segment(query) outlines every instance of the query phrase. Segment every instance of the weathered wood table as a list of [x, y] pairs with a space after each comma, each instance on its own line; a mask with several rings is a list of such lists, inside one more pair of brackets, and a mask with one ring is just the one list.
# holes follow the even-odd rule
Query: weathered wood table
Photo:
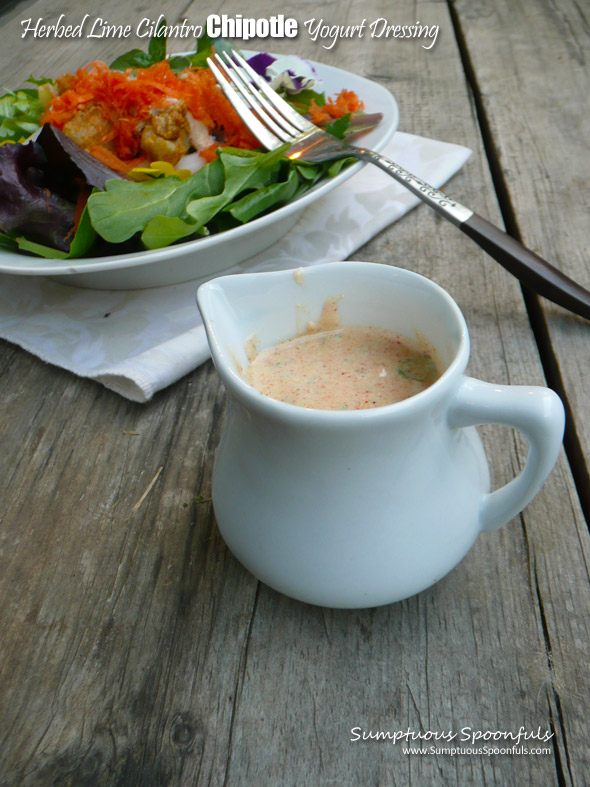
[[[454, 228], [422, 206], [358, 251], [355, 258], [407, 266], [434, 279], [454, 294], [473, 334], [470, 374], [501, 383], [548, 384], [561, 394], [568, 408], [565, 450], [541, 493], [520, 517], [498, 532], [481, 537], [462, 564], [435, 587], [400, 604], [361, 611], [336, 611], [299, 604], [258, 583], [229, 553], [217, 531], [210, 501], [211, 464], [224, 416], [224, 393], [210, 361], [144, 405], [131, 403], [99, 386], [46, 364], [8, 343], [1, 344], [0, 713], [0, 785], [51, 785], [580, 785], [589, 784], [590, 538], [590, 324], [531, 294]], [[413, 2], [298, 3], [288, 0], [279, 10], [300, 22], [298, 38], [253, 43], [344, 67], [388, 86], [401, 105], [400, 129], [469, 146], [475, 153], [448, 188], [460, 201], [499, 223], [581, 283], [590, 288], [590, 66], [589, 8], [572, 0]], [[61, 12], [76, 23], [87, 13], [119, 25], [164, 12], [168, 20], [200, 22], [211, 12], [267, 17], [279, 9], [257, 0], [249, 3], [169, 0], [161, 4], [24, 0], [10, 5], [0, 17], [2, 88], [20, 87], [29, 75], [56, 75], [97, 57], [107, 60], [145, 40], [21, 39], [21, 19], [56, 21]], [[458, 732], [467, 727], [474, 731], [520, 731], [551, 732], [545, 754], [407, 754], [401, 741], [362, 739], [371, 731]], [[419, 40], [344, 38], [331, 48], [312, 39], [302, 22], [314, 18], [330, 25], [368, 23], [383, 16], [393, 23], [439, 25], [438, 41], [427, 51]], [[509, 430], [488, 427], [483, 433], [496, 485], [506, 482], [522, 465], [527, 448]], [[135, 505], [161, 467], [160, 475], [140, 506]]]

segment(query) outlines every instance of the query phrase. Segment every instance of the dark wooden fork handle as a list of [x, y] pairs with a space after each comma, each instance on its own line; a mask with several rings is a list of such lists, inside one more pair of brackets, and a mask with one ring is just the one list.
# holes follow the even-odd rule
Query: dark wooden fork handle
[[590, 292], [499, 228], [464, 206], [456, 202], [445, 193], [431, 186], [380, 154], [363, 148], [341, 144], [341, 149], [345, 147], [354, 156], [378, 166], [435, 210], [459, 228], [527, 287], [557, 304], [585, 318], [590, 320]]
[[590, 320], [590, 293], [585, 289], [546, 261], [481, 216], [475, 213], [458, 227], [527, 287], [557, 304], [585, 318]]

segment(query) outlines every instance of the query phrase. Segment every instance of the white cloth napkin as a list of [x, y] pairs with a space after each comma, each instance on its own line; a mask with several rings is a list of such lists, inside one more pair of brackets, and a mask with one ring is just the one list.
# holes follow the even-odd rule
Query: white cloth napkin
[[[74, 288], [54, 281], [49, 277], [35, 277], [0, 274], [0, 337], [17, 344], [46, 361], [95, 380], [131, 400], [145, 403], [156, 393], [196, 368], [210, 356], [204, 329], [195, 302], [196, 282], [142, 290], [112, 291]], [[222, 273], [285, 269], [344, 259], [383, 229], [409, 211], [420, 201], [378, 168], [368, 165], [342, 185], [308, 208], [293, 229], [278, 243], [244, 263]], [[383, 153], [435, 187], [440, 187], [461, 168], [471, 153], [468, 148], [397, 132]]]

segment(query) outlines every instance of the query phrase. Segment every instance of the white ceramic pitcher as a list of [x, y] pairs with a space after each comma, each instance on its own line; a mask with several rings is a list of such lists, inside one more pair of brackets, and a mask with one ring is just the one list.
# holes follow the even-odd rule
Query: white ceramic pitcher
[[[197, 297], [216, 367], [229, 396], [227, 419], [215, 460], [212, 493], [217, 523], [229, 548], [253, 574], [273, 588], [302, 601], [332, 607], [369, 607], [401, 600], [434, 584], [463, 558], [480, 532], [495, 530], [517, 515], [537, 493], [556, 461], [564, 430], [564, 409], [557, 395], [547, 388], [493, 385], [464, 376], [469, 354], [469, 338], [464, 318], [452, 298], [436, 284], [413, 272], [375, 263], [343, 262], [292, 271], [225, 276], [200, 286]], [[402, 402], [366, 410], [314, 410], [276, 401], [252, 388], [241, 375], [248, 362], [245, 346], [254, 336], [261, 349], [297, 335], [309, 319], [317, 319], [327, 297], [339, 296], [340, 323], [378, 326], [413, 338], [418, 334], [435, 348], [445, 371], [430, 388]], [[521, 474], [499, 490], [489, 493], [489, 467], [474, 425], [485, 423], [505, 424], [521, 431], [530, 444], [528, 459]]]

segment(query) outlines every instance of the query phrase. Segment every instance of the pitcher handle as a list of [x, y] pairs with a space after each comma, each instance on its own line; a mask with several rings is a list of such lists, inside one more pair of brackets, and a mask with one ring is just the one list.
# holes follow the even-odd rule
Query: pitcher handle
[[448, 422], [451, 427], [456, 428], [486, 424], [497, 424], [512, 427], [521, 432], [529, 443], [529, 451], [525, 466], [519, 475], [501, 488], [484, 496], [480, 508], [480, 530], [489, 532], [500, 528], [523, 510], [538, 492], [551, 471], [557, 459], [563, 437], [565, 418], [563, 405], [560, 399], [552, 390], [543, 387], [509, 386], [492, 384], [465, 377], [449, 409]]

